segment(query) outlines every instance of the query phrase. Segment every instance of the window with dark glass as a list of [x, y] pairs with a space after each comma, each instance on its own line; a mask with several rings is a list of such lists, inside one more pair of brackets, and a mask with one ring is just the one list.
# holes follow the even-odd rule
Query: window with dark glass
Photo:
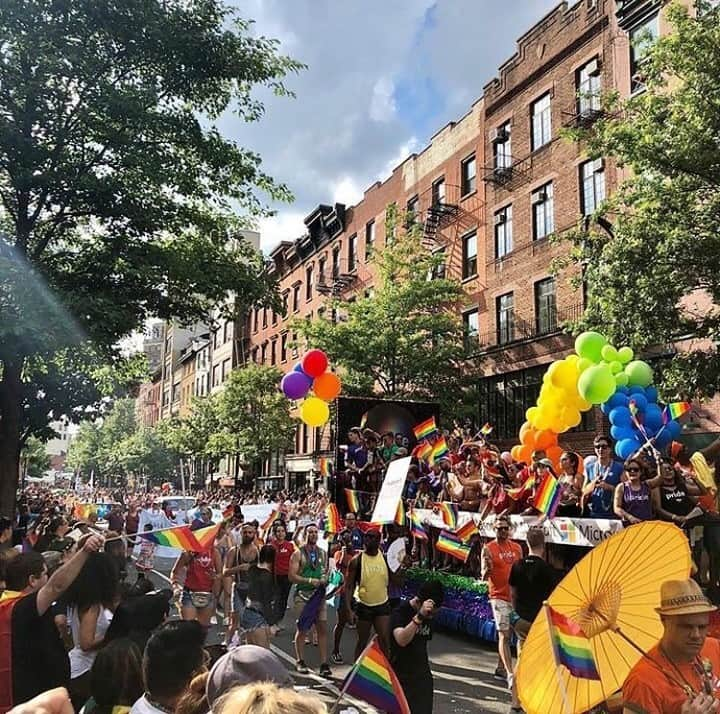
[[512, 204], [497, 211], [494, 216], [494, 225], [495, 253], [496, 259], [500, 259], [512, 252], [513, 248]]
[[514, 294], [510, 292], [496, 298], [496, 312], [497, 340], [498, 344], [504, 344], [513, 341], [515, 332], [514, 327]]
[[629, 33], [630, 57], [631, 93], [635, 94], [644, 90], [645, 84], [644, 66], [648, 59], [651, 50], [659, 35], [659, 16], [655, 14], [634, 28]]
[[253, 332], [257, 332], [259, 328], [259, 308], [256, 307], [253, 312]]
[[333, 250], [332, 257], [332, 275], [333, 279], [337, 279], [340, 274], [340, 247], [336, 246]]
[[371, 220], [366, 224], [365, 229], [365, 259], [367, 260], [371, 257], [373, 250], [375, 242], [375, 221]]
[[267, 343], [263, 343], [261, 347], [261, 364], [266, 364], [267, 360]]
[[293, 286], [293, 312], [298, 312], [300, 308], [300, 297], [301, 283], [297, 283], [297, 284]]
[[553, 233], [554, 229], [554, 215], [553, 184], [551, 182], [542, 186], [532, 193], [531, 198], [533, 222], [533, 240], [539, 240]]
[[318, 264], [318, 283], [322, 284], [326, 284], [328, 281], [328, 277], [326, 274], [326, 266], [327, 260], [324, 256], [319, 259]]
[[309, 434], [310, 428], [307, 424], [303, 424], [302, 439], [302, 453], [309, 453]]
[[432, 204], [436, 205], [445, 203], [446, 193], [446, 189], [445, 182], [444, 178], [441, 178], [433, 182], [431, 191], [432, 199]]
[[493, 165], [495, 169], [500, 169], [509, 168], [512, 164], [511, 129], [511, 122], [507, 121], [495, 129], [491, 133], [491, 137], [493, 149]]
[[282, 299], [282, 303], [283, 317], [287, 317], [288, 313], [289, 301], [289, 291], [288, 293], [287, 291], [283, 293]]
[[281, 343], [280, 352], [281, 362], [287, 362], [287, 341], [288, 336], [287, 333], [281, 334]]
[[310, 300], [312, 298], [313, 290], [313, 267], [309, 265], [306, 269], [306, 300]]
[[275, 365], [277, 361], [277, 340], [273, 339], [271, 342], [270, 357], [270, 361], [271, 365]]
[[463, 251], [462, 275], [463, 279], [469, 278], [477, 275], [477, 233], [474, 231], [463, 237], [462, 241]]
[[463, 324], [465, 345], [466, 349], [470, 349], [477, 345], [479, 330], [479, 311], [477, 308], [470, 310], [463, 313]]
[[605, 198], [605, 185], [604, 164], [602, 159], [584, 162], [580, 167], [581, 207], [583, 215], [590, 215], [594, 213]]
[[406, 207], [406, 227], [409, 228], [419, 221], [419, 197], [415, 196], [409, 200]]
[[357, 234], [353, 234], [348, 240], [348, 271], [350, 272], [354, 271], [357, 265], [358, 260], [357, 249]]
[[429, 280], [438, 279], [444, 279], [446, 276], [446, 254], [445, 247], [434, 252], [434, 256], [438, 261], [430, 268], [428, 278]]
[[267, 307], [263, 307], [262, 316], [262, 328], [266, 328], [268, 324], [268, 320]]
[[476, 159], [474, 153], [473, 155], [465, 159], [461, 163], [461, 194], [464, 196], [469, 194], [476, 190]]
[[532, 144], [532, 151], [536, 150], [550, 142], [552, 134], [551, 115], [551, 101], [550, 94], [547, 93], [531, 104]]
[[595, 58], [578, 69], [576, 77], [577, 105], [578, 114], [583, 116], [597, 112], [601, 109], [601, 75], [599, 58]]
[[549, 277], [535, 283], [535, 303], [536, 329], [539, 334], [545, 334], [557, 330], [556, 282], [554, 277]]

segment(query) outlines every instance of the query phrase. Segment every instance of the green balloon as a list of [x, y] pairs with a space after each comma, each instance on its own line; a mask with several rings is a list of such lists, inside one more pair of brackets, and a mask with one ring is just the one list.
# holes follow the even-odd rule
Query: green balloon
[[649, 364], [641, 360], [635, 360], [626, 365], [624, 371], [628, 378], [628, 384], [631, 386], [637, 386], [646, 387], [653, 383], [653, 371]]
[[609, 399], [618, 387], [615, 378], [607, 365], [602, 364], [590, 367], [581, 374], [578, 381], [578, 391], [581, 397], [592, 404], [598, 405], [603, 403]]
[[623, 366], [620, 361], [616, 360], [609, 363], [609, 367], [613, 375], [615, 375], [623, 371]]
[[596, 332], [588, 331], [579, 335], [575, 341], [575, 352], [582, 358], [586, 358], [596, 364], [602, 361], [602, 349], [607, 343], [607, 339], [602, 335]]
[[610, 344], [606, 344], [601, 350], [601, 355], [604, 362], [611, 363], [619, 360], [618, 353], [616, 349]]
[[620, 372], [614, 375], [617, 387], [623, 387], [628, 386], [628, 377], [624, 372]]
[[625, 365], [632, 361], [634, 357], [634, 353], [631, 347], [626, 346], [618, 349], [618, 358], [621, 363]]
[[578, 369], [581, 373], [594, 365], [592, 361], [586, 358], [580, 358], [577, 363]]

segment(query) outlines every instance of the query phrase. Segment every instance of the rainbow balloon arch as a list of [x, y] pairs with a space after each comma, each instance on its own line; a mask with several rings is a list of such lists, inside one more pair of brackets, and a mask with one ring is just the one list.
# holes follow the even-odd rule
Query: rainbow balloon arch
[[598, 405], [608, 417], [611, 425], [611, 436], [615, 441], [615, 454], [622, 459], [627, 459], [649, 443], [658, 449], [666, 448], [681, 433], [681, 426], [658, 401], [658, 391], [653, 385], [654, 377], [652, 368], [647, 362], [635, 359], [633, 350], [627, 346], [616, 349], [600, 332], [587, 331], [576, 337], [574, 354], [551, 363], [543, 377], [542, 387], [536, 404], [526, 411], [526, 419], [519, 432], [520, 444], [512, 448], [512, 458], [529, 464], [533, 450], [542, 449], [559, 470], [559, 460], [563, 450], [558, 441], [559, 435], [580, 424], [583, 413]]

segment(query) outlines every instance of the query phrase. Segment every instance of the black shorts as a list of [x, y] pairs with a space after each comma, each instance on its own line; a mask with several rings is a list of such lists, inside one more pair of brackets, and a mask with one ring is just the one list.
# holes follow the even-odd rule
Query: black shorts
[[373, 621], [376, 617], [387, 616], [391, 615], [391, 608], [389, 602], [374, 606], [369, 606], [355, 600], [354, 609], [358, 619], [364, 621]]

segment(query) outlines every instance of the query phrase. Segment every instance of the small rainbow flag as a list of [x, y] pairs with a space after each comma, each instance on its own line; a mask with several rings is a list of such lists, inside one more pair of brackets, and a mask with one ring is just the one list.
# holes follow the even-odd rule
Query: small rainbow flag
[[196, 533], [200, 533], [200, 531], [192, 532], [187, 524], [182, 526], [174, 527], [152, 531], [139, 532], [137, 535], [143, 539], [159, 545], [183, 550], [193, 552], [202, 552], [203, 548], [196, 537]]
[[403, 689], [386, 657], [383, 653], [375, 636], [360, 656], [348, 674], [343, 686], [341, 696], [347, 693], [370, 704], [379, 710], [393, 714], [411, 714]]
[[234, 505], [230, 504], [223, 510], [222, 515], [223, 519], [226, 520], [232, 517], [234, 513]]
[[337, 507], [334, 503], [329, 503], [325, 510], [325, 532], [335, 534], [341, 531], [342, 523]]
[[436, 542], [435, 546], [438, 551], [445, 553], [465, 562], [470, 554], [471, 547], [465, 544], [453, 534], [446, 531], [441, 531]]
[[394, 522], [398, 525], [403, 526], [407, 525], [407, 518], [405, 506], [401, 497], [399, 500]]
[[514, 500], [518, 500], [523, 497], [524, 494], [532, 489], [534, 482], [534, 476], [529, 476], [526, 480], [520, 487], [512, 488], [507, 491], [507, 495]]
[[547, 473], [543, 478], [535, 494], [534, 501], [534, 506], [542, 513], [551, 518], [554, 516], [560, 501], [561, 491], [558, 480], [551, 474]]
[[96, 512], [96, 508], [94, 504], [86, 503], [76, 503], [73, 509], [73, 515], [76, 519], [83, 520], [87, 519], [91, 514], [91, 513]]
[[410, 512], [410, 529], [411, 535], [420, 540], [428, 540], [428, 535], [426, 530], [419, 515], [412, 511]]
[[319, 471], [322, 476], [328, 479], [331, 475], [331, 468], [330, 463], [328, 459], [324, 457], [320, 457], [319, 462]]
[[432, 450], [430, 455], [429, 460], [430, 465], [432, 465], [440, 458], [449, 453], [449, 449], [444, 435], [435, 441], [432, 446]]
[[637, 402], [633, 399], [631, 399], [628, 404], [629, 411], [630, 411], [632, 416], [635, 417], [637, 416], [639, 409], [638, 411]]
[[666, 421], [675, 420], [679, 418], [690, 411], [691, 411], [691, 404], [688, 402], [675, 402], [673, 403], [667, 404], [663, 412], [663, 416]]
[[345, 491], [346, 500], [349, 512], [357, 514], [361, 510], [360, 501], [358, 493], [356, 490], [346, 488]]
[[546, 605], [550, 633], [556, 664], [565, 666], [573, 676], [582, 679], [600, 680], [589, 641], [579, 625], [569, 618], [557, 612], [550, 606]]
[[493, 429], [492, 425], [486, 422], [480, 430], [480, 434], [484, 436], [488, 436], [492, 433]]
[[449, 502], [443, 502], [435, 504], [443, 519], [444, 524], [453, 530], [457, 527], [457, 523], [459, 514], [459, 507], [457, 504]]
[[420, 423], [413, 427], [414, 434], [417, 440], [425, 439], [437, 431], [437, 427], [434, 416], [433, 416]]
[[274, 508], [266, 520], [260, 526], [263, 531], [264, 532], [271, 528], [274, 522], [278, 519], [280, 514], [279, 510]]
[[220, 523], [206, 527], [193, 531], [193, 534], [197, 540], [200, 546], [200, 553], [208, 550], [213, 546], [221, 525]]
[[430, 456], [432, 452], [432, 446], [428, 441], [423, 441], [422, 443], [417, 445], [413, 450], [412, 455], [416, 457], [419, 460], [427, 461]]
[[455, 529], [455, 536], [459, 538], [462, 542], [466, 542], [470, 540], [472, 536], [479, 533], [479, 530], [473, 519], [470, 519], [464, 524], [460, 527]]

